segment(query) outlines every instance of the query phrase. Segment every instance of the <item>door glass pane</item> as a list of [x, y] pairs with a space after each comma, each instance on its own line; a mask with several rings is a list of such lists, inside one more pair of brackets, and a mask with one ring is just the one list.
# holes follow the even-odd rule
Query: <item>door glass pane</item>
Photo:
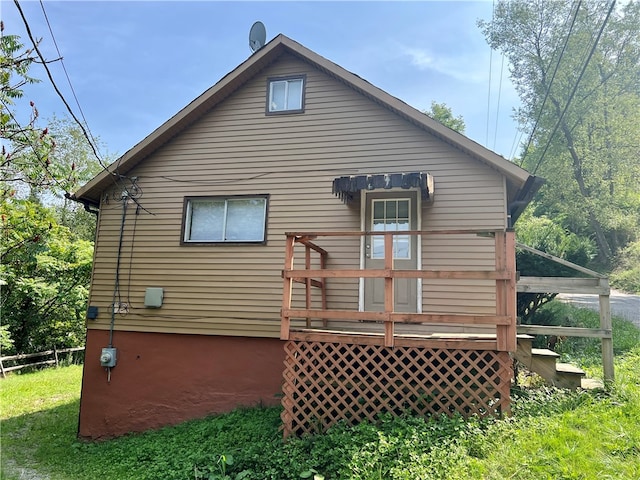
[[384, 202], [375, 200], [373, 202], [373, 215], [374, 225], [377, 219], [378, 220], [384, 219]]
[[386, 218], [389, 219], [395, 219], [396, 217], [396, 209], [397, 201], [393, 200], [388, 200], [390, 201], [386, 201]]
[[398, 218], [401, 219], [409, 219], [409, 200], [402, 200], [398, 201]]
[[[372, 224], [372, 231], [406, 231], [410, 230], [410, 204], [409, 200], [390, 200], [372, 200], [372, 207], [373, 213]], [[394, 236], [393, 241], [393, 250], [395, 259], [409, 259], [411, 254], [410, 249], [411, 241], [410, 236]], [[372, 258], [380, 259], [384, 259], [384, 238], [381, 236], [374, 236], [371, 241], [372, 249]]]
[[191, 217], [189, 237], [188, 240], [193, 241], [223, 241], [224, 209], [224, 201], [198, 201], [191, 203]]

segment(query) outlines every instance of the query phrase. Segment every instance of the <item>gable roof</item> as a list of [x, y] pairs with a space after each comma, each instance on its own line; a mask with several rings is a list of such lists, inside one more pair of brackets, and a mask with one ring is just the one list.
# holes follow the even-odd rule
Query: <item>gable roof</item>
[[543, 182], [542, 178], [532, 176], [525, 170], [465, 136], [445, 126], [397, 98], [378, 88], [361, 78], [283, 35], [281, 33], [159, 127], [77, 191], [69, 198], [91, 206], [97, 206], [103, 190], [111, 186], [119, 175], [124, 175], [152, 153], [218, 105], [249, 80], [285, 53], [293, 55], [341, 82], [373, 101], [395, 113], [411, 123], [496, 170], [506, 177], [511, 214], [513, 222], [531, 199]]

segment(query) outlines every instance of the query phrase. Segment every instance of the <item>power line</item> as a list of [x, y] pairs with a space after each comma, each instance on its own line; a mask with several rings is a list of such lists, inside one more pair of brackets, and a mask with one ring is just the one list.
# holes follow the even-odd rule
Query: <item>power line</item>
[[577, 90], [577, 88], [595, 51], [605, 27], [615, 6], [616, 1], [612, 0], [610, 7], [587, 58], [566, 104], [551, 134], [548, 138], [548, 140], [544, 150], [539, 159], [533, 173], [534, 176], [541, 164], [554, 136], [557, 131], [572, 100]]
[[[524, 135], [524, 131], [518, 128], [515, 133], [511, 148], [509, 152], [509, 157], [507, 158], [511, 159], [514, 158], [516, 151], [518, 144], [519, 146], [523, 135]], [[519, 166], [522, 166], [521, 162]]]
[[530, 134], [519, 165], [524, 165], [524, 160], [528, 153], [541, 118], [555, 78], [567, 46], [575, 24], [582, 0], [579, 0], [574, 12], [568, 31], [553, 72], [545, 93], [544, 99], [534, 123], [534, 126]]
[[500, 107], [501, 92], [502, 86], [503, 75], [504, 61], [504, 55], [502, 55], [499, 84], [498, 90], [498, 94], [496, 112], [496, 116], [494, 134], [493, 149], [495, 150], [496, 146], [498, 126], [499, 113]]
[[[32, 33], [27, 20], [21, 7], [18, 0], [13, 0], [25, 26], [26, 31], [43, 66], [52, 85], [73, 119], [78, 125], [92, 150], [95, 157], [104, 171], [108, 174], [113, 181], [116, 187], [121, 188], [118, 184], [118, 178], [125, 178], [118, 173], [109, 171], [108, 167], [104, 163], [98, 153], [84, 125], [79, 120], [72, 110], [69, 104], [62, 93], [57, 86], [49, 69], [47, 63], [38, 47], [38, 43], [35, 39]], [[137, 199], [130, 195], [129, 196], [135, 204], [147, 213], [155, 215], [139, 203]], [[127, 187], [123, 187], [125, 191]]]
[[[490, 47], [489, 72], [489, 77], [487, 99], [487, 111], [486, 126], [485, 145], [489, 146], [488, 145], [489, 132], [490, 114], [491, 89], [492, 75], [492, 58], [493, 48]], [[494, 0], [492, 4], [492, 23], [495, 19], [495, 0]]]
[[50, 81], [56, 92], [75, 122], [79, 125], [95, 156], [103, 169], [107, 170], [107, 169], [99, 155], [88, 134], [83, 124], [79, 120], [72, 110], [64, 96], [61, 92], [56, 84], [45, 60], [32, 33], [27, 20], [21, 7], [18, 0], [13, 0], [19, 12], [25, 26], [26, 31], [32, 43], [37, 54], [40, 59]]
[[60, 63], [66, 77], [71, 91], [81, 116], [87, 129], [89, 135], [91, 139], [97, 148], [97, 143], [89, 127], [88, 123], [78, 99], [78, 98], [63, 60], [63, 57], [60, 51], [47, 14], [44, 5], [43, 0], [40, 0], [39, 4], [40, 3], [43, 14], [50, 33], [59, 58]]

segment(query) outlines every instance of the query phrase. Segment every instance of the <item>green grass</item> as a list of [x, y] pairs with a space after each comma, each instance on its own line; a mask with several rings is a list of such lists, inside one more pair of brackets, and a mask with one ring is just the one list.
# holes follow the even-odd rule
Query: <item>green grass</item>
[[22, 478], [18, 466], [35, 470], [53, 480], [117, 479], [156, 480], [213, 478], [278, 479], [313, 478], [313, 471], [323, 475], [327, 479], [609, 479], [638, 480], [640, 474], [640, 345], [616, 357], [616, 380], [610, 391], [572, 392], [546, 388], [514, 391], [513, 417], [500, 421], [463, 420], [459, 418], [422, 419], [409, 417], [393, 418], [384, 415], [376, 425], [364, 423], [354, 427], [338, 425], [325, 434], [282, 442], [278, 408], [259, 408], [238, 410], [228, 414], [99, 443], [80, 442], [76, 439], [81, 369], [73, 366], [14, 376], [1, 381], [2, 461], [1, 478], [9, 480]]

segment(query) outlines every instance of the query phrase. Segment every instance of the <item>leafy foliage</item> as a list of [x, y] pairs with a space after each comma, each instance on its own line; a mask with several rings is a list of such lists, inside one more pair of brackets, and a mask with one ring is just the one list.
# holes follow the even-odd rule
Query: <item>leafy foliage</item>
[[4, 24], [0, 22], [0, 63], [1, 67], [0, 80], [0, 137], [8, 141], [8, 145], [3, 144], [0, 156], [0, 199], [4, 201], [16, 195], [25, 196], [57, 185], [63, 189], [72, 173], [58, 165], [53, 165], [49, 157], [56, 144], [47, 128], [38, 128], [37, 124], [38, 112], [34, 102], [29, 102], [31, 113], [29, 122], [25, 125], [20, 124], [11, 108], [23, 95], [22, 86], [38, 81], [28, 75], [29, 68], [35, 60], [32, 49], [25, 49], [17, 35], [4, 35]]
[[466, 126], [462, 116], [455, 117], [450, 107], [449, 107], [444, 103], [439, 103], [432, 101], [430, 109], [422, 112], [444, 125], [459, 133], [464, 134]]
[[[533, 132], [529, 148], [523, 152], [521, 162], [525, 168], [549, 180], [541, 190], [536, 205], [536, 215], [557, 219], [563, 227], [580, 236], [595, 239], [600, 264], [608, 266], [618, 250], [640, 234], [640, 128], [640, 2], [628, 2], [608, 14], [611, 2], [555, 2], [543, 0], [516, 0], [497, 2], [493, 19], [479, 24], [492, 48], [500, 49], [510, 61], [512, 79], [523, 104], [516, 116], [524, 131]], [[589, 54], [603, 25], [602, 33], [591, 58]]]
[[[546, 217], [536, 217], [532, 215], [532, 210], [527, 208], [516, 225], [516, 234], [518, 242], [544, 252], [580, 265], [587, 265], [595, 252], [595, 247], [590, 240], [580, 237], [564, 228], [556, 221]], [[516, 253], [516, 266], [522, 276], [574, 277], [581, 275], [577, 271], [519, 248]], [[548, 293], [518, 293], [517, 300], [517, 313], [522, 319], [523, 323], [528, 323], [537, 309], [554, 298], [556, 294]]]
[[640, 240], [630, 243], [618, 254], [617, 265], [610, 277], [612, 286], [621, 290], [633, 293], [640, 294]]
[[15, 200], [11, 202], [4, 202], [0, 207], [2, 222], [2, 236], [0, 277], [4, 283], [0, 298], [4, 324], [13, 343], [13, 349], [21, 353], [48, 349], [53, 346], [68, 347], [81, 345], [84, 340], [84, 320], [91, 269], [93, 248], [90, 242], [77, 239], [68, 228], [58, 225], [50, 210], [31, 200]]
[[0, 160], [0, 209], [2, 222], [0, 254], [1, 258], [0, 277], [3, 287], [0, 294], [3, 322], [1, 339], [3, 350], [23, 353], [58, 347], [78, 346], [84, 342], [84, 316], [88, 294], [93, 246], [91, 242], [95, 225], [95, 218], [64, 198], [64, 194], [76, 188], [80, 182], [90, 179], [100, 168], [91, 155], [91, 150], [79, 127], [68, 120], [52, 119], [50, 127], [42, 128], [37, 127], [38, 113], [34, 103], [30, 102], [30, 121], [25, 125], [21, 125], [12, 109], [23, 95], [22, 86], [38, 81], [29, 76], [29, 68], [36, 60], [33, 49], [25, 49], [17, 35], [5, 35], [3, 23], [0, 27], [0, 98], [2, 110], [0, 116], [0, 135], [4, 140]]

